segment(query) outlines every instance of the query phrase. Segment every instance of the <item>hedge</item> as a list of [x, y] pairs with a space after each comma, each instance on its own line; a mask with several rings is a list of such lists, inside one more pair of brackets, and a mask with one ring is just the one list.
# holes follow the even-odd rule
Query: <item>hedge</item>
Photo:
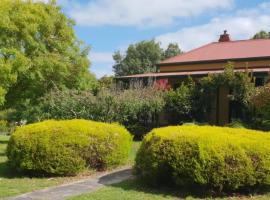
[[102, 170], [123, 164], [127, 159], [130, 151], [132, 138], [128, 131], [120, 125], [103, 123], [83, 120], [76, 120], [58, 121], [50, 120], [18, 128], [11, 137], [7, 149], [7, 154], [11, 167], [12, 167], [20, 171], [24, 171], [37, 174], [64, 175], [74, 175], [88, 167], [92, 169]]
[[152, 130], [144, 139], [142, 145], [139, 150], [136, 159], [135, 171], [139, 178], [149, 184], [155, 185], [172, 183], [177, 186], [198, 186], [219, 191], [231, 191], [249, 188], [256, 186], [269, 185], [270, 181], [270, 135], [266, 133], [240, 128], [227, 128], [207, 126], [186, 125], [184, 126], [167, 127]]

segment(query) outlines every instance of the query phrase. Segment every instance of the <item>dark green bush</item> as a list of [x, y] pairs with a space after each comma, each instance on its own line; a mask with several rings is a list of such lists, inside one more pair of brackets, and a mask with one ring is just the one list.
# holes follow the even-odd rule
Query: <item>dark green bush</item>
[[190, 126], [180, 126], [155, 129], [148, 134], [143, 141], [136, 158], [136, 163], [135, 170], [137, 175], [147, 183], [156, 185], [161, 184], [168, 184], [172, 183], [178, 186], [195, 186], [218, 190], [219, 191], [223, 190], [230, 191], [249, 188], [255, 186], [270, 185], [270, 135], [266, 133], [246, 129], [226, 128], [206, 126]]
[[192, 109], [193, 104], [192, 97], [194, 88], [193, 85], [183, 84], [180, 87], [175, 90], [171, 90], [166, 93], [165, 98], [166, 105], [165, 106], [166, 112], [169, 113], [169, 118], [170, 124], [179, 124], [179, 123], [192, 120], [192, 115], [193, 107]]
[[68, 175], [72, 175], [76, 174], [87, 167], [98, 170], [102, 170], [123, 164], [126, 160], [131, 146], [131, 136], [126, 129], [116, 124], [108, 124], [83, 120], [72, 120], [68, 121], [46, 121], [39, 123], [28, 125], [17, 129], [12, 135], [7, 148], [7, 155], [11, 166], [20, 171], [32, 172], [38, 174]]

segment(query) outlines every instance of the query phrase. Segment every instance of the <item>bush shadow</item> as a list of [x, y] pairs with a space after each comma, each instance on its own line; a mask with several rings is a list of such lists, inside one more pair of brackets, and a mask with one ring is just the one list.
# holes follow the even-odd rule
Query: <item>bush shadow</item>
[[115, 184], [121, 182], [121, 180], [125, 180], [131, 178], [132, 178], [132, 169], [124, 169], [119, 171], [111, 173], [110, 173], [99, 178], [98, 183], [104, 185], [108, 186], [109, 185]]
[[8, 140], [0, 140], [0, 145], [7, 145], [8, 144]]
[[198, 186], [182, 187], [181, 188], [177, 187], [177, 188], [172, 186], [166, 187], [168, 186], [161, 186], [157, 187], [147, 185], [141, 181], [134, 177], [129, 179], [122, 182], [110, 185], [111, 187], [120, 188], [125, 191], [129, 192], [134, 191], [143, 193], [147, 193], [160, 196], [166, 198], [172, 197], [173, 198], [177, 198], [183, 199], [190, 198], [209, 199], [213, 199], [217, 198], [218, 199], [239, 198], [248, 199], [255, 195], [264, 195], [268, 193], [269, 195], [270, 191], [270, 186], [266, 186], [254, 189], [251, 189], [247, 191], [227, 192], [218, 193], [210, 190], [208, 190]]

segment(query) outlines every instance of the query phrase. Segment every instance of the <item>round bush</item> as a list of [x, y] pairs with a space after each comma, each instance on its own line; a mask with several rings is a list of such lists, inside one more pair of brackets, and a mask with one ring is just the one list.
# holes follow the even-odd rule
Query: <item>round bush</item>
[[18, 170], [32, 172], [38, 174], [69, 175], [74, 175], [87, 167], [94, 169], [101, 170], [123, 164], [127, 159], [130, 151], [132, 138], [128, 131], [120, 125], [103, 123], [83, 120], [78, 120], [56, 121], [51, 120], [33, 124], [18, 128], [11, 137], [7, 150], [7, 154], [10, 165]]
[[173, 184], [177, 186], [197, 186], [222, 191], [230, 191], [249, 188], [254, 186], [269, 185], [270, 181], [270, 135], [266, 133], [240, 128], [223, 128], [219, 127], [187, 125], [188, 126], [178, 126], [155, 129], [148, 134], [144, 139], [142, 145], [139, 150], [136, 159], [135, 171], [138, 176], [147, 183], [156, 185], [163, 184]]

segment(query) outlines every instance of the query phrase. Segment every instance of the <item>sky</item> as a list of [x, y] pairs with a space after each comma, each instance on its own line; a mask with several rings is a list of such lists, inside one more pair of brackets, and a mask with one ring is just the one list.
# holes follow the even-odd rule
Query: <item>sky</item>
[[[90, 70], [99, 78], [105, 75], [112, 75], [114, 62], [112, 58], [113, 53], [118, 50], [124, 53], [126, 49], [130, 44], [145, 40], [155, 39], [156, 41], [160, 42], [162, 47], [166, 48], [169, 43], [178, 43], [182, 51], [188, 51], [192, 49], [208, 43], [217, 41], [223, 30], [227, 30], [233, 40], [245, 39], [249, 39], [257, 32], [261, 30], [270, 31], [270, 1], [262, 0], [58, 0], [58, 4], [62, 7], [63, 12], [76, 22], [75, 30], [78, 38], [91, 46], [91, 50], [89, 54], [89, 58], [91, 62]], [[48, 2], [50, 0], [36, 0]]]

